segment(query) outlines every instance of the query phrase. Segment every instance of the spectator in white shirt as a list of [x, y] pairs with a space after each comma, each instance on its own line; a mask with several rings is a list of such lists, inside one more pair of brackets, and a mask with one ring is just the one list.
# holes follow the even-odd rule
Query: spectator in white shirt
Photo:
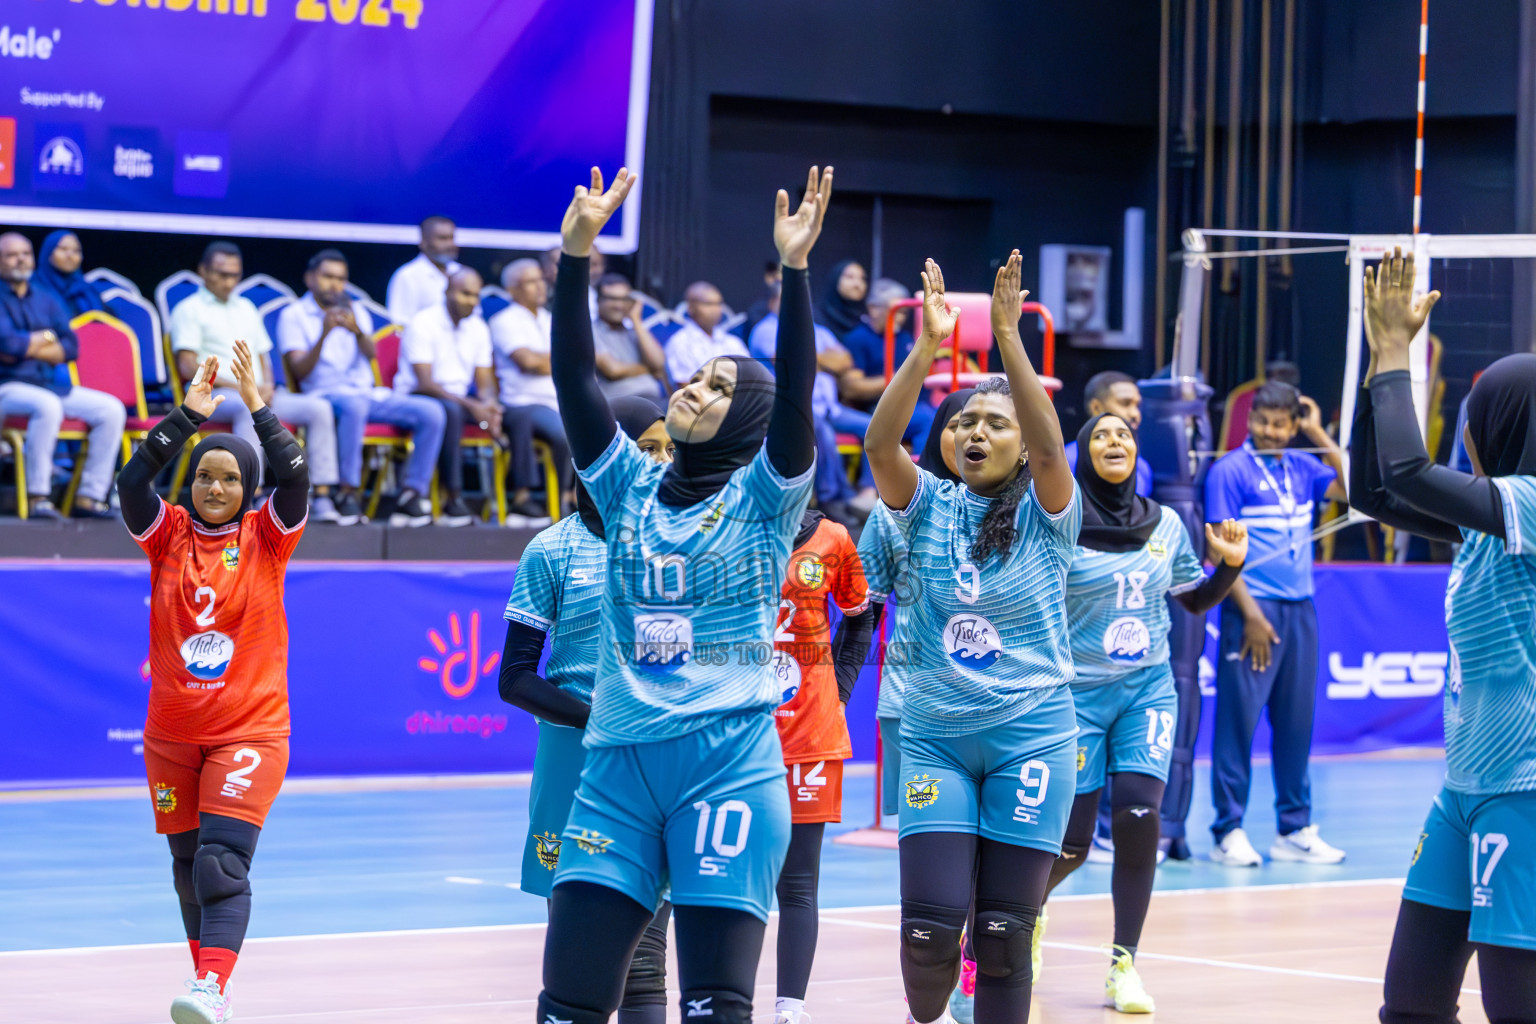
[[421, 222], [420, 254], [395, 271], [389, 282], [386, 295], [386, 305], [392, 321], [402, 326], [408, 325], [417, 313], [442, 302], [448, 278], [459, 270], [461, 265], [455, 260], [460, 251], [455, 239], [456, 224], [447, 217], [431, 216]]
[[642, 302], [635, 298], [628, 280], [619, 274], [611, 273], [598, 278], [598, 313], [592, 325], [599, 387], [610, 401], [620, 397], [641, 397], [665, 406], [667, 399], [665, 385], [665, 354], [643, 322]]
[[561, 499], [574, 506], [574, 468], [560, 415], [550, 370], [551, 314], [545, 307], [547, 286], [538, 260], [527, 258], [513, 261], [503, 271], [501, 283], [513, 302], [490, 319], [489, 324], [503, 410], [503, 422], [509, 446], [513, 492], [508, 515], [512, 525], [541, 527], [549, 524], [548, 511], [532, 501], [531, 492], [543, 482], [532, 445], [535, 437], [548, 445], [557, 473]]
[[[394, 387], [397, 396], [422, 395], [438, 400], [445, 412], [445, 428], [438, 461], [439, 480], [448, 496], [438, 523], [450, 526], [468, 526], [474, 521], [462, 499], [461, 440], [466, 424], [476, 424], [494, 438], [501, 433], [502, 412], [498, 399], [489, 332], [485, 322], [476, 312], [483, 282], [478, 272], [464, 266], [447, 279], [445, 300], [418, 313], [405, 329]], [[469, 395], [472, 384], [477, 394]]]
[[749, 357], [748, 349], [740, 339], [719, 327], [724, 309], [723, 297], [715, 286], [706, 282], [697, 282], [689, 286], [685, 294], [688, 315], [683, 327], [666, 342], [666, 368], [673, 385], [688, 381], [699, 368], [712, 359], [723, 356]]
[[298, 394], [276, 387], [271, 352], [273, 346], [259, 312], [251, 301], [233, 293], [244, 273], [240, 248], [226, 240], [209, 243], [197, 268], [204, 283], [197, 292], [180, 302], [172, 313], [170, 329], [177, 371], [183, 381], [191, 381], [204, 359], [216, 355], [221, 369], [212, 394], [225, 397], [208, 418], [208, 422], [230, 424], [235, 434], [247, 440], [260, 456], [261, 450], [250, 413], [231, 374], [234, 363], [234, 341], [245, 340], [255, 359], [255, 368], [262, 399], [283, 423], [305, 427], [305, 444], [314, 494], [309, 515], [312, 520], [335, 523], [341, 521], [330, 493], [339, 481], [334, 415], [331, 404], [318, 396]]
[[302, 392], [329, 400], [335, 412], [341, 485], [335, 503], [345, 525], [364, 519], [358, 494], [362, 480], [364, 435], [368, 423], [387, 424], [410, 431], [414, 442], [405, 466], [390, 526], [419, 526], [431, 523], [430, 503], [426, 500], [443, 436], [446, 415], [439, 401], [420, 395], [397, 395], [387, 388], [376, 386], [372, 362], [375, 357], [372, 318], [366, 308], [352, 304], [347, 294], [348, 262], [339, 250], [325, 248], [310, 259], [305, 277], [306, 294], [283, 309], [277, 324], [277, 341], [289, 380], [297, 382]]

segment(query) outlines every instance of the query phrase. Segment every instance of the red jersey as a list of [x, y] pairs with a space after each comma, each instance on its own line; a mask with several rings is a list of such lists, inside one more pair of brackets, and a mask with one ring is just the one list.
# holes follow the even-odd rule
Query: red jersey
[[824, 518], [807, 540], [792, 553], [782, 591], [775, 641], [775, 665], [783, 685], [784, 703], [775, 712], [786, 764], [851, 757], [851, 741], [839, 696], [831, 652], [831, 632], [827, 601], [834, 601], [845, 616], [865, 610], [869, 599], [863, 569], [854, 543], [844, 527]]
[[290, 729], [286, 674], [288, 638], [283, 597], [286, 566], [302, 534], [304, 523], [286, 529], [269, 504], [217, 529], [198, 524], [186, 509], [162, 503], [154, 523], [135, 539], [151, 561], [150, 671], [151, 685], [145, 738], [209, 745], [288, 736]]

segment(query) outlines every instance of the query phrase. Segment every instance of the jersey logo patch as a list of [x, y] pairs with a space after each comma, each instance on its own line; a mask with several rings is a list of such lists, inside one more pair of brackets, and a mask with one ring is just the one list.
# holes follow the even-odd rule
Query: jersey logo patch
[[607, 852], [614, 840], [612, 838], [603, 836], [596, 832], [592, 832], [585, 829], [580, 829], [575, 838], [579, 850], [590, 855], [602, 854]]
[[551, 833], [546, 832], [534, 835], [537, 860], [541, 866], [550, 871], [554, 871], [558, 864], [562, 840], [558, 837]]
[[189, 638], [180, 646], [180, 653], [187, 671], [198, 679], [213, 680], [220, 678], [228, 668], [234, 652], [234, 642], [226, 635], [217, 631], [209, 631]]
[[658, 674], [675, 672], [686, 665], [691, 656], [693, 641], [692, 623], [686, 618], [678, 614], [665, 612], [651, 612], [635, 615], [633, 621], [635, 640], [633, 646], [633, 658], [638, 668], [649, 673]]
[[160, 813], [169, 814], [175, 811], [178, 803], [174, 786], [156, 782], [152, 787], [153, 795], [156, 811]]
[[1113, 661], [1121, 663], [1134, 663], [1140, 661], [1150, 650], [1150, 634], [1148, 628], [1139, 618], [1132, 616], [1124, 616], [1112, 622], [1105, 632], [1103, 639], [1103, 648], [1106, 655]]
[[222, 554], [222, 563], [225, 569], [232, 572], [238, 569], [240, 556], [239, 548], [237, 544], [232, 544], [223, 549]]
[[1081, 772], [1085, 771], [1088, 746], [1078, 746], [1077, 751], [1077, 770]]
[[906, 783], [906, 800], [909, 806], [916, 809], [923, 809], [933, 804], [937, 799], [939, 795], [938, 785], [943, 779], [930, 778], [926, 773]]
[[951, 659], [963, 668], [982, 670], [990, 668], [1001, 655], [1002, 649], [997, 630], [990, 621], [979, 615], [961, 613], [951, 617], [945, 627], [944, 639], [945, 649]]
[[1410, 866], [1416, 865], [1421, 857], [1425, 843], [1429, 836], [1428, 833], [1421, 833], [1415, 848], [1412, 858]]
[[1147, 542], [1145, 549], [1151, 557], [1161, 560], [1166, 559], [1168, 555], [1168, 549], [1165, 541], [1159, 538], [1153, 537]]
[[711, 509], [701, 522], [699, 528], [699, 533], [708, 533], [723, 519], [725, 507], [723, 503], [716, 503]]
[[802, 679], [801, 669], [797, 660], [793, 655], [781, 650], [774, 650], [772, 667], [781, 690], [781, 705], [787, 705], [796, 697], [800, 690]]
[[796, 569], [798, 578], [805, 587], [812, 589], [819, 588], [825, 580], [825, 566], [815, 559], [807, 558], [797, 563]]

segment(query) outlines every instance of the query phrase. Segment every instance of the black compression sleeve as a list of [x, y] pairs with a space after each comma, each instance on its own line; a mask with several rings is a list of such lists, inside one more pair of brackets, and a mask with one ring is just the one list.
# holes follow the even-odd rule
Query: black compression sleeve
[[537, 674], [537, 668], [547, 634], [531, 626], [515, 621], [509, 622], [499, 680], [499, 694], [504, 701], [552, 724], [584, 729], [590, 713], [590, 706]]
[[883, 603], [871, 602], [863, 611], [851, 616], [845, 615], [840, 622], [832, 642], [832, 654], [840, 701], [846, 705], [850, 699], [870, 648], [875, 625], [883, 608]]
[[160, 501], [153, 488], [154, 479], [164, 467], [172, 461], [205, 418], [181, 405], [152, 428], [137, 450], [119, 473], [117, 482], [121, 509], [125, 524], [133, 534], [138, 535], [151, 526], [159, 513]]
[[1192, 590], [1175, 595], [1175, 599], [1187, 610], [1194, 614], [1202, 614], [1213, 608], [1224, 599], [1242, 572], [1242, 566], [1232, 567], [1224, 561], [1217, 565], [1216, 572]]
[[613, 441], [618, 426], [597, 381], [594, 345], [588, 300], [589, 259], [561, 253], [552, 310], [551, 371], [563, 424], [576, 465], [580, 470], [590, 466]]
[[1351, 432], [1349, 493], [1351, 506], [1385, 525], [1433, 540], [1459, 543], [1463, 538], [1458, 528], [1436, 517], [1419, 512], [1388, 492], [1382, 479], [1375, 435], [1375, 426], [1370, 388], [1363, 387], [1359, 390], [1355, 415]]
[[291, 529], [303, 522], [308, 510], [309, 472], [306, 458], [294, 437], [282, 424], [268, 405], [253, 414], [253, 427], [277, 482], [277, 487], [269, 499], [278, 520], [285, 527]]
[[1409, 371], [1404, 370], [1375, 375], [1370, 385], [1376, 430], [1375, 434], [1380, 469], [1387, 491], [1417, 510], [1455, 525], [1503, 538], [1505, 531], [1501, 500], [1492, 481], [1436, 465], [1429, 459], [1418, 426]]
[[783, 272], [780, 315], [776, 345], [775, 366], [777, 376], [775, 400], [767, 434], [766, 446], [770, 462], [783, 477], [792, 478], [803, 474], [813, 464], [815, 444], [811, 402], [816, 370], [816, 356], [808, 271], [785, 268]]

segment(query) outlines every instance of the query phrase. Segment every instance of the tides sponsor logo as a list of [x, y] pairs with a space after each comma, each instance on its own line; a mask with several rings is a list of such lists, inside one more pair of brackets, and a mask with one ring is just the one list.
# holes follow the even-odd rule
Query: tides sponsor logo
[[1001, 655], [1002, 649], [998, 632], [989, 620], [979, 615], [967, 613], [961, 613], [951, 617], [946, 624], [943, 638], [946, 652], [955, 663], [963, 668], [975, 670], [983, 670], [991, 667]]
[[1144, 622], [1135, 616], [1124, 616], [1113, 621], [1106, 630], [1102, 642], [1103, 650], [1112, 661], [1129, 664], [1139, 662], [1150, 650], [1150, 633]]
[[235, 650], [234, 642], [227, 635], [214, 629], [189, 638], [182, 643], [179, 652], [187, 672], [201, 680], [207, 681], [218, 680], [228, 669]]
[[633, 647], [633, 660], [637, 668], [652, 675], [675, 672], [687, 664], [692, 654], [693, 642], [692, 623], [684, 616], [669, 612], [647, 612], [633, 615], [634, 642]]

